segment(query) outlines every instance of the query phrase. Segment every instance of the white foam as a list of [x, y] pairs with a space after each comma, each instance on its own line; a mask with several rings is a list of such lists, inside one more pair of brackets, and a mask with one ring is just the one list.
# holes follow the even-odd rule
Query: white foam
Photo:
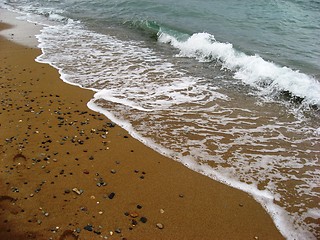
[[159, 37], [159, 42], [169, 43], [180, 50], [179, 57], [191, 57], [203, 62], [210, 61], [220, 61], [223, 67], [236, 72], [234, 77], [240, 79], [245, 83], [259, 88], [263, 94], [271, 94], [275, 92], [287, 91], [298, 97], [303, 98], [305, 102], [311, 105], [320, 105], [320, 83], [312, 77], [286, 67], [281, 67], [271, 62], [265, 61], [259, 55], [249, 56], [241, 52], [236, 51], [230, 43], [223, 43], [216, 41], [213, 35], [206, 33], [197, 33], [192, 35], [187, 41], [183, 42], [178, 41], [177, 39], [162, 32]]

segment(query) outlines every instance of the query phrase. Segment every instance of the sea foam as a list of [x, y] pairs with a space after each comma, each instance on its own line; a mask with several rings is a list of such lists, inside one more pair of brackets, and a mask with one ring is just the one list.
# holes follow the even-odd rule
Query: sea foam
[[191, 36], [185, 41], [179, 41], [174, 37], [160, 31], [158, 41], [165, 43], [169, 43], [180, 51], [177, 57], [185, 57], [194, 58], [202, 62], [206, 62], [217, 61], [221, 64], [222, 68], [226, 68], [234, 72], [234, 77], [240, 79], [246, 84], [257, 87], [263, 95], [289, 91], [294, 96], [304, 99], [304, 102], [311, 105], [316, 105], [320, 106], [320, 83], [314, 78], [298, 71], [295, 71], [287, 67], [281, 67], [272, 62], [266, 61], [257, 55], [250, 56], [236, 50], [231, 43], [223, 43], [215, 40], [214, 36], [208, 33], [196, 33]]

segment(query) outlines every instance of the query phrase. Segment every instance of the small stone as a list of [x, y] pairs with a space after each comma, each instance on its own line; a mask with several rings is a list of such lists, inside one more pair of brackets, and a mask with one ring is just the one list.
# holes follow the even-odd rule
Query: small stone
[[89, 224], [83, 228], [88, 231], [93, 231], [93, 226]]
[[137, 221], [133, 219], [131, 222], [133, 226], [135, 226], [139, 223]]
[[113, 192], [109, 194], [108, 197], [109, 199], [113, 199], [115, 195], [115, 193]]
[[140, 220], [142, 223], [146, 223], [147, 222], [147, 218], [145, 217], [141, 217]]
[[112, 169], [111, 172], [113, 174], [117, 173], [116, 172], [116, 170]]
[[139, 209], [142, 209], [142, 206], [141, 205], [137, 205], [138, 210]]
[[162, 229], [164, 228], [164, 225], [160, 223], [157, 223], [156, 226], [157, 228]]
[[163, 214], [165, 212], [164, 209], [160, 209], [160, 213]]
[[76, 230], [75, 230], [78, 234], [79, 232], [80, 234], [81, 230], [80, 228], [76, 228]]
[[132, 218], [135, 218], [139, 216], [140, 215], [136, 212], [131, 212], [130, 215]]
[[118, 228], [114, 231], [119, 234], [121, 233], [121, 229], [119, 228]]
[[80, 191], [78, 188], [74, 188], [71, 190], [79, 195], [81, 195], [83, 192], [84, 191], [80, 189]]
[[91, 156], [90, 155], [89, 160], [94, 160], [94, 158], [95, 157]]
[[86, 170], [83, 170], [84, 175], [85, 174], [89, 174], [89, 171], [85, 169]]
[[179, 197], [182, 198], [185, 196], [183, 194], [179, 194]]
[[71, 191], [68, 189], [67, 188], [64, 192], [64, 193], [69, 194]]

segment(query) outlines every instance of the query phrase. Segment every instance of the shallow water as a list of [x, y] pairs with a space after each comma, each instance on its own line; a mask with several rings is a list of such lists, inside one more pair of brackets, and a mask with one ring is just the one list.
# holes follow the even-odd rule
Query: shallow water
[[135, 2], [129, 1], [37, 1], [25, 0], [1, 5], [12, 10], [28, 13], [22, 19], [41, 23], [46, 26], [38, 37], [43, 54], [36, 61], [49, 63], [58, 69], [64, 81], [94, 90], [96, 94], [88, 104], [90, 108], [103, 113], [142, 142], [160, 152], [207, 176], [252, 194], [267, 210], [284, 236], [290, 239], [315, 239], [320, 236], [319, 221], [320, 173], [319, 169], [320, 143], [319, 108], [320, 104], [319, 63], [319, 38], [314, 37], [320, 32], [318, 12], [320, 5], [319, 1], [274, 1], [263, 3], [221, 1], [165, 1], [160, 3], [149, 0]]

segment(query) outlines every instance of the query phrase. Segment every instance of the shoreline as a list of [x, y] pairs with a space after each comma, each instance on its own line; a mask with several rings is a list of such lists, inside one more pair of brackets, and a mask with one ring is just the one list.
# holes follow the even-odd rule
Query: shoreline
[[[283, 239], [270, 217], [260, 205], [252, 197], [245, 193], [212, 180], [185, 167], [181, 164], [163, 156], [134, 139], [124, 130], [114, 125], [104, 116], [88, 109], [86, 104], [92, 98], [93, 92], [63, 83], [56, 69], [46, 64], [37, 63], [34, 59], [42, 52], [38, 49], [22, 46], [1, 37], [0, 58], [2, 110], [0, 116], [1, 140], [0, 147], [1, 151], [0, 180], [1, 191], [0, 204], [0, 238], [7, 239], [97, 239], [106, 238], [110, 239], [241, 239]], [[1, 23], [0, 28], [6, 27]]]

